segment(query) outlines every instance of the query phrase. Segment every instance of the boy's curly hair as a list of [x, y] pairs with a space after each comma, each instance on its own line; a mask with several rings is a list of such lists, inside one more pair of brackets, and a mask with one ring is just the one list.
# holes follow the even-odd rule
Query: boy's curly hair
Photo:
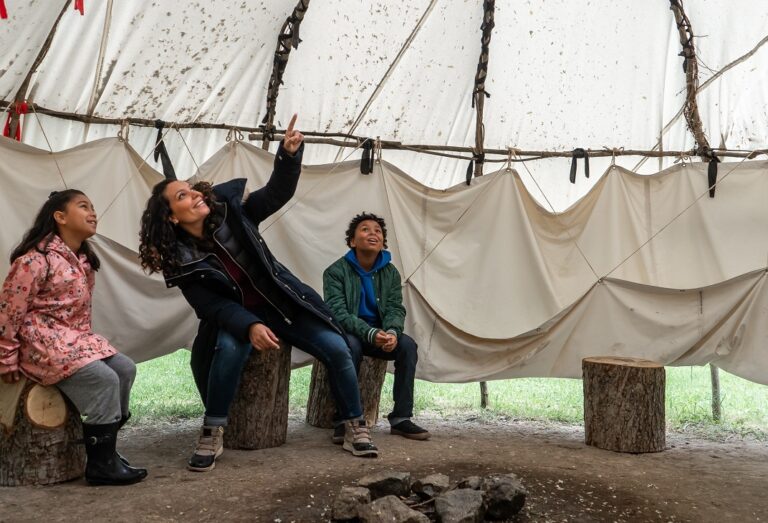
[[351, 241], [353, 240], [357, 226], [363, 221], [370, 220], [377, 222], [382, 229], [383, 239], [383, 247], [387, 249], [387, 231], [385, 221], [384, 219], [372, 213], [362, 212], [354, 217], [350, 222], [346, 232], [346, 237], [345, 239], [347, 246], [351, 248]]

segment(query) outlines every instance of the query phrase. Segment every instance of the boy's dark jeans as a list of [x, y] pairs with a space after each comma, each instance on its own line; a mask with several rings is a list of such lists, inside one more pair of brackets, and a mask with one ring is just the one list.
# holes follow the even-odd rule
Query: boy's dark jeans
[[393, 411], [388, 415], [388, 419], [412, 418], [413, 414], [414, 396], [414, 383], [416, 367], [418, 359], [416, 342], [409, 335], [401, 334], [398, 338], [398, 344], [392, 352], [386, 352], [379, 348], [364, 342], [355, 336], [347, 333], [356, 370], [359, 370], [363, 355], [395, 362], [394, 383], [393, 389], [394, 403]]

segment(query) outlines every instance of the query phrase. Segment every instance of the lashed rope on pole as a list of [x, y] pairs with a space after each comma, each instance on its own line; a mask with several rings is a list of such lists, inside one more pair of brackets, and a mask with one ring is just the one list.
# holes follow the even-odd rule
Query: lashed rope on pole
[[697, 104], [696, 97], [698, 86], [698, 61], [695, 50], [693, 29], [683, 7], [682, 0], [670, 0], [670, 7], [674, 14], [683, 51], [678, 55], [683, 57], [683, 70], [686, 76], [686, 100], [683, 112], [688, 126], [695, 139], [697, 153], [705, 160], [709, 160], [709, 143], [704, 131]]
[[705, 161], [709, 162], [708, 173], [709, 196], [714, 199], [717, 179], [719, 158], [710, 147], [704, 131], [697, 104], [696, 98], [699, 86], [698, 69], [698, 61], [695, 50], [693, 29], [683, 7], [682, 0], [670, 0], [670, 7], [674, 14], [680, 37], [680, 41], [683, 49], [680, 54], [683, 58], [683, 70], [686, 75], [686, 99], [683, 112], [688, 126], [694, 137], [696, 143], [695, 152]]
[[291, 49], [296, 49], [301, 41], [299, 34], [300, 25], [308, 8], [310, 0], [299, 0], [291, 15], [285, 21], [278, 36], [271, 77], [268, 85], [266, 114], [260, 127], [264, 135], [262, 149], [268, 149], [273, 134], [275, 130], [274, 121], [279, 88], [283, 83], [282, 79], [287, 65]]
[[[476, 125], [475, 148], [473, 157], [475, 178], [483, 175], [483, 164], [485, 160], [483, 111], [485, 98], [490, 96], [485, 89], [489, 56], [489, 47], [494, 26], [495, 0], [484, 0], [483, 9], [483, 22], [481, 26], [482, 33], [481, 40], [481, 50], [475, 77], [475, 86], [472, 96], [472, 106], [476, 111]], [[469, 183], [471, 168], [471, 163], [466, 182]]]

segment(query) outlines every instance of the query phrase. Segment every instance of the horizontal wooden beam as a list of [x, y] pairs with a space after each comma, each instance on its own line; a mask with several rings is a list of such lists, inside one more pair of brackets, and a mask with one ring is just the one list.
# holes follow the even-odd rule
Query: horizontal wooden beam
[[[68, 120], [92, 124], [117, 125], [127, 124], [133, 126], [154, 128], [156, 119], [133, 118], [107, 118], [53, 110], [30, 103], [30, 112]], [[463, 146], [416, 144], [409, 144], [391, 140], [380, 140], [381, 149], [404, 150], [465, 160], [470, 160], [474, 151], [473, 147]], [[500, 158], [486, 158], [485, 162], [500, 163], [507, 162], [511, 151], [517, 156], [512, 161], [526, 161], [547, 158], [570, 158], [574, 155], [571, 150], [557, 151], [488, 148], [484, 149], [486, 155], [498, 156]], [[613, 149], [586, 149], [589, 157], [634, 156], [657, 157], [692, 157], [697, 154], [695, 150], [675, 151], [661, 151], [617, 148]], [[344, 133], [328, 133], [302, 130], [306, 143], [331, 145], [340, 147], [357, 148], [368, 138]], [[181, 129], [209, 129], [228, 130], [235, 129], [249, 133], [248, 140], [263, 141], [264, 135], [261, 129], [222, 123], [190, 122], [166, 122], [166, 126]], [[768, 149], [749, 151], [712, 148], [718, 157], [753, 158], [761, 154], [768, 154]], [[5, 110], [14, 102], [0, 101], [0, 110]], [[282, 140], [284, 130], [276, 130], [273, 136], [277, 140]]]

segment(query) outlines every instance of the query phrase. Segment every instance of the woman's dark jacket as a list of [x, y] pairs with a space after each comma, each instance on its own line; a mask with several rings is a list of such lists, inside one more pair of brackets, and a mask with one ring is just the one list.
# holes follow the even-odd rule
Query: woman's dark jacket
[[[217, 201], [212, 211], [224, 219], [213, 234], [214, 240], [223, 247], [250, 277], [258, 291], [288, 323], [302, 309], [314, 314], [343, 336], [343, 331], [322, 299], [312, 288], [302, 282], [274, 258], [258, 230], [258, 224], [283, 206], [294, 195], [300, 174], [303, 147], [291, 158], [280, 145], [275, 158], [273, 173], [265, 186], [251, 194], [242, 202], [246, 179], [237, 179], [215, 186], [213, 190]], [[267, 323], [266, 319], [258, 316], [258, 312], [243, 308], [243, 298], [239, 287], [229, 276], [215, 254], [198, 250], [192, 243], [179, 242], [180, 269], [172, 274], [164, 274], [167, 287], [178, 286], [201, 322], [193, 346], [191, 363], [196, 382], [205, 404], [208, 373], [219, 329], [224, 329], [242, 342], [249, 342], [249, 327], [255, 323]]]

